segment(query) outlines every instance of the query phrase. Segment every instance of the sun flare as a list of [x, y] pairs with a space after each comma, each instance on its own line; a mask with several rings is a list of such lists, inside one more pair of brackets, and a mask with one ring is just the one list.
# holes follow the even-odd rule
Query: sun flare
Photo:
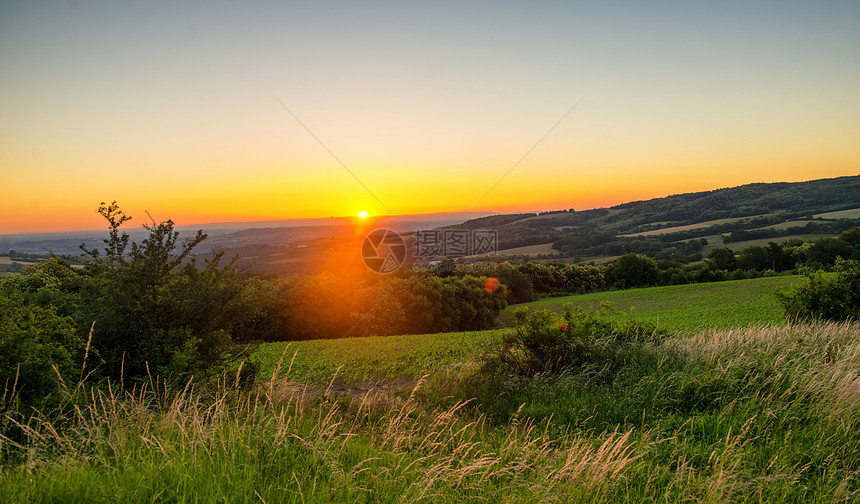
[[362, 211], [358, 213], [358, 217], [359, 217], [363, 219], [367, 218], [369, 215], [370, 214], [366, 211]]

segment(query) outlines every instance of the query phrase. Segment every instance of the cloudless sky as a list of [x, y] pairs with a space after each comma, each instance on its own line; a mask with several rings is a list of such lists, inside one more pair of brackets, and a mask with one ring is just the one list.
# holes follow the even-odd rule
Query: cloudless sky
[[[860, 174], [860, 2], [696, 2], [452, 1], [416, 2], [166, 2], [86, 1], [42, 2], [6, 0], [0, 4], [0, 233], [103, 228], [95, 211], [99, 202], [115, 200], [134, 217], [147, 210], [158, 220], [173, 218], [178, 224], [353, 215], [362, 210], [378, 215], [475, 210], [500, 211], [583, 209], [672, 194], [759, 182], [792, 181]], [[578, 102], [572, 112], [546, 134]]]

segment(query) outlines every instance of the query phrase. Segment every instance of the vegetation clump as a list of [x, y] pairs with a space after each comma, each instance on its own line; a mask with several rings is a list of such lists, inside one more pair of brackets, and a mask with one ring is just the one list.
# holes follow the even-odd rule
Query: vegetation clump
[[500, 349], [486, 357], [486, 365], [490, 368], [526, 375], [545, 373], [561, 373], [580, 369], [587, 366], [605, 371], [621, 348], [644, 336], [657, 336], [658, 330], [649, 324], [630, 322], [624, 325], [605, 316], [613, 307], [604, 304], [598, 311], [588, 311], [566, 304], [562, 315], [546, 310], [530, 312], [526, 306], [515, 311], [516, 324], [514, 330], [504, 337]]
[[801, 320], [860, 320], [860, 261], [847, 261], [841, 260], [837, 262], [836, 274], [830, 274], [819, 271], [806, 271], [808, 281], [784, 292], [777, 292], [777, 297], [790, 318]]

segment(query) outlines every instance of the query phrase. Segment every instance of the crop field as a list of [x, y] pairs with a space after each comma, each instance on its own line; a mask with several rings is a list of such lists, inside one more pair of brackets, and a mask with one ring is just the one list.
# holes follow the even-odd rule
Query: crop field
[[721, 235], [713, 235], [707, 237], [709, 244], [702, 249], [701, 254], [706, 255], [716, 248], [728, 248], [733, 251], [737, 252], [751, 246], [767, 246], [769, 242], [781, 243], [788, 240], [798, 239], [803, 241], [816, 240], [821, 238], [834, 237], [836, 233], [812, 233], [806, 234], [767, 238], [728, 243], [723, 243]]
[[285, 343], [267, 343], [260, 346], [254, 354], [261, 364], [261, 372], [264, 377], [270, 377], [275, 370], [305, 383], [324, 384], [333, 381], [338, 384], [352, 385], [383, 382], [414, 381], [428, 372], [455, 368], [458, 364], [466, 361], [485, 350], [488, 346], [500, 340], [502, 330], [431, 334], [301, 341]]
[[[414, 381], [427, 373], [443, 370], [454, 370], [499, 341], [506, 328], [496, 330], [420, 335], [409, 335], [270, 343], [262, 344], [255, 353], [264, 377], [270, 377], [275, 369], [305, 383], [348, 385], [397, 381]], [[598, 308], [602, 303], [611, 303], [616, 310], [609, 316], [616, 320], [633, 319], [654, 323], [671, 331], [692, 332], [699, 329], [737, 327], [759, 324], [782, 324], [786, 321], [773, 294], [776, 290], [803, 280], [799, 275], [748, 280], [624, 290], [546, 299], [526, 304], [508, 307], [500, 316], [500, 323], [510, 325], [513, 321], [513, 311], [518, 306], [561, 312], [566, 302], [589, 310]]]
[[14, 260], [14, 261], [8, 256], [0, 256], [0, 265], [10, 265], [14, 263], [19, 263], [23, 265], [31, 265], [36, 263], [30, 261]]
[[753, 230], [764, 229], [787, 229], [793, 227], [802, 227], [810, 223], [815, 223], [821, 221], [809, 220], [792, 220], [778, 223], [767, 226], [756, 228]]
[[[604, 292], [546, 299], [525, 304], [533, 309], [548, 309], [559, 313], [567, 303], [589, 310], [597, 309], [603, 303], [611, 303], [615, 311], [610, 316], [615, 319], [639, 320], [653, 323], [668, 330], [689, 332], [703, 329], [737, 327], [760, 324], [781, 324], [786, 320], [773, 293], [778, 289], [787, 287], [802, 280], [803, 276], [782, 276], [745, 280], [646, 288]], [[502, 323], [512, 323], [514, 306], [509, 306], [500, 316]]]
[[[692, 224], [676, 226], [641, 232], [619, 235], [619, 237], [654, 236], [671, 233], [705, 228], [716, 225], [738, 222], [743, 219], [753, 218], [758, 216], [751, 217], [744, 217], [719, 219]], [[652, 223], [656, 225], [661, 223]]]

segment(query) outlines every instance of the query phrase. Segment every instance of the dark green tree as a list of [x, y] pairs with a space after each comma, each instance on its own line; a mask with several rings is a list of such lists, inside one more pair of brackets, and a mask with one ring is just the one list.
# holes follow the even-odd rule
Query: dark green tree
[[235, 339], [244, 326], [253, 324], [258, 314], [236, 270], [230, 264], [222, 268], [220, 255], [200, 266], [191, 255], [192, 249], [207, 237], [201, 230], [192, 237], [181, 241], [172, 221], [143, 225], [150, 234], [139, 243], [131, 242], [127, 233], [119, 229], [129, 219], [115, 203], [99, 206], [99, 212], [109, 223], [109, 235], [103, 252], [81, 246], [87, 258], [85, 269], [88, 279], [81, 292], [82, 305], [77, 318], [85, 327], [94, 322], [93, 343], [103, 361], [102, 371], [113, 378], [144, 377], [151, 373], [185, 380], [192, 375], [205, 379], [224, 370], [229, 362], [247, 351]]
[[825, 274], [820, 271], [807, 273], [807, 282], [783, 292], [777, 292], [777, 297], [789, 318], [796, 319], [860, 320], [860, 264], [856, 261], [846, 261], [839, 259], [837, 263], [837, 275]]
[[643, 286], [658, 285], [661, 281], [662, 275], [655, 261], [647, 257], [634, 254], [626, 254], [609, 265], [606, 275], [609, 282], [620, 288], [645, 287]]
[[734, 253], [728, 248], [724, 247], [712, 250], [708, 255], [706, 261], [710, 269], [715, 270], [720, 270], [733, 271], [737, 266], [737, 262]]

